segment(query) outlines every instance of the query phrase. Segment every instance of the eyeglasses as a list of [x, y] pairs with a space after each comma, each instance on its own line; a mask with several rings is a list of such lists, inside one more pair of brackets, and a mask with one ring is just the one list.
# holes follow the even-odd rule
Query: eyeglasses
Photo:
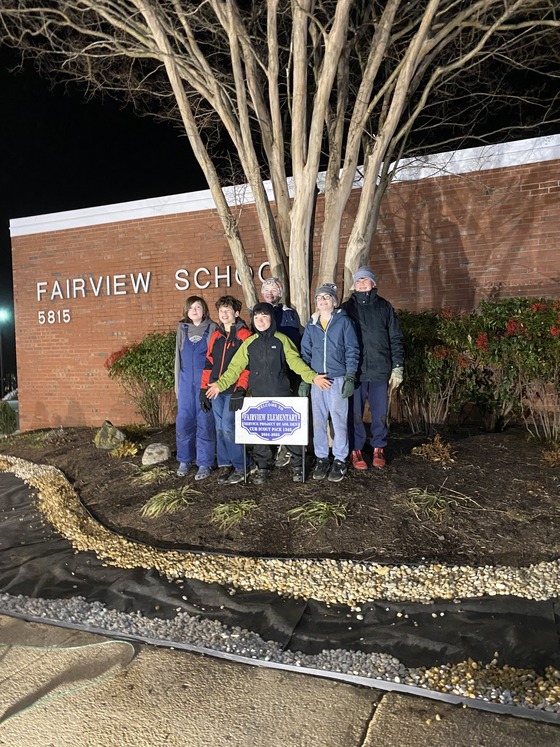
[[320, 294], [316, 296], [316, 300], [325, 300], [332, 299], [334, 300], [333, 296], [329, 294]]

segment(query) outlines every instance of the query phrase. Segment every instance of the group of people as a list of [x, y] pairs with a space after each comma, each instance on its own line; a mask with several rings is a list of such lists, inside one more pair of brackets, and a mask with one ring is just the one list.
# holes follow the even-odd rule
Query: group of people
[[218, 323], [212, 322], [206, 301], [197, 295], [186, 299], [177, 334], [175, 372], [175, 389], [178, 400], [176, 427], [178, 475], [185, 476], [193, 465], [197, 466], [196, 481], [209, 477], [217, 459], [219, 484], [235, 484], [243, 481], [247, 471], [255, 484], [262, 484], [269, 478], [273, 468], [291, 465], [294, 483], [304, 480], [302, 449], [289, 446], [275, 450], [265, 443], [253, 445], [251, 457], [235, 439], [235, 412], [242, 408], [245, 395], [260, 397], [311, 396], [315, 463], [311, 477], [338, 482], [347, 474], [350, 461], [356, 470], [368, 469], [363, 453], [367, 435], [363, 415], [368, 402], [371, 416], [372, 467], [381, 468], [386, 464], [384, 449], [387, 443], [387, 412], [391, 391], [403, 382], [404, 359], [402, 335], [396, 314], [390, 303], [377, 294], [376, 277], [368, 267], [360, 267], [353, 275], [353, 294], [339, 307], [336, 285], [327, 282], [315, 290], [316, 309], [303, 330], [297, 312], [282, 302], [283, 289], [278, 278], [272, 277], [264, 281], [261, 292], [263, 300], [252, 308], [251, 331], [241, 317], [242, 302], [230, 295], [221, 296], [216, 303]]

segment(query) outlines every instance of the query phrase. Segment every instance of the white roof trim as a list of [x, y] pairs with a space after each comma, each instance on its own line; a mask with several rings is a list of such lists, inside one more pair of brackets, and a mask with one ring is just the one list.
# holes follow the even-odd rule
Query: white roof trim
[[[175, 195], [14, 219], [10, 220], [10, 232], [12, 237], [29, 235], [134, 220], [215, 209], [215, 204], [209, 189]], [[560, 159], [560, 135], [554, 135], [431, 155], [412, 159], [404, 159], [398, 164], [395, 181], [417, 180], [447, 175], [481, 171]], [[251, 204], [254, 200], [250, 187], [246, 184], [223, 189], [229, 204]], [[319, 174], [318, 185], [321, 192], [324, 184], [324, 174]], [[265, 182], [266, 193], [272, 198], [271, 182]], [[360, 187], [361, 180], [358, 172], [355, 187]], [[289, 178], [288, 187], [293, 194], [293, 182]]]

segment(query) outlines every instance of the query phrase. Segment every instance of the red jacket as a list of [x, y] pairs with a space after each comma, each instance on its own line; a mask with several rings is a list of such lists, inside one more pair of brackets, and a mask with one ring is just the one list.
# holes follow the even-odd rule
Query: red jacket
[[[201, 381], [201, 389], [207, 389], [210, 384], [218, 380], [228, 367], [232, 359], [244, 340], [253, 334], [247, 327], [244, 321], [238, 318], [227, 334], [221, 323], [212, 335], [208, 344], [206, 359]], [[235, 383], [222, 393], [231, 394], [238, 386], [247, 390], [249, 371], [244, 369]]]

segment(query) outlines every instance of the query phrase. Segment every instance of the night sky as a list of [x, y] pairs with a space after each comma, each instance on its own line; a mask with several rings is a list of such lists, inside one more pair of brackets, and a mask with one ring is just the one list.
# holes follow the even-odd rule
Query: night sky
[[[0, 118], [0, 142], [2, 146], [0, 177], [0, 308], [9, 308], [13, 317], [13, 304], [9, 219], [181, 193], [206, 188], [206, 183], [194, 159], [186, 138], [172, 125], [137, 116], [130, 108], [123, 108], [118, 102], [96, 100], [85, 102], [78, 89], [67, 92], [61, 86], [52, 89], [48, 81], [38, 75], [31, 64], [27, 64], [23, 73], [9, 71], [20, 59], [12, 50], [0, 47], [0, 90], [3, 114]], [[16, 370], [13, 321], [2, 324], [4, 374]]]

